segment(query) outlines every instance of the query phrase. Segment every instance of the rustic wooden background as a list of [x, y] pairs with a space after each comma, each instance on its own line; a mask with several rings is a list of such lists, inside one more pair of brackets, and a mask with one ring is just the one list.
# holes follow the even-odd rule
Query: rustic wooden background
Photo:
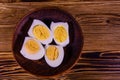
[[[91, 80], [120, 80], [120, 0], [91, 0], [33, 0], [38, 2], [25, 2], [28, 1], [34, 1], [32, 0], [0, 0], [0, 79], [4, 79], [4, 80], [8, 79], [17, 80], [15, 79], [26, 80], [37, 80], [35, 79], [42, 80], [40, 79], [47, 80]], [[42, 7], [46, 7], [47, 6], [56, 6], [66, 10], [74, 16], [81, 26], [83, 31], [84, 37], [84, 45], [82, 53], [83, 53], [78, 62], [70, 71], [69, 73], [64, 74], [64, 75], [53, 78], [42, 78], [34, 76], [28, 73], [24, 70], [16, 63], [14, 58], [12, 54], [12, 39], [14, 31], [16, 25], [23, 16], [28, 13], [34, 10], [39, 9]]]

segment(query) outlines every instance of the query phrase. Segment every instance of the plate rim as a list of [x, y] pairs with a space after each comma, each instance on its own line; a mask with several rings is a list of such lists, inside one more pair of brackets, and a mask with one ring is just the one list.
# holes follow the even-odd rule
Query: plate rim
[[79, 60], [79, 58], [76, 59], [73, 65], [72, 65], [68, 68], [63, 71], [60, 72], [54, 75], [49, 75], [45, 76], [32, 73], [24, 68], [22, 65], [20, 65], [15, 56], [14, 50], [14, 46], [15, 42], [14, 43], [16, 35], [16, 34], [18, 31], [18, 27], [19, 29], [18, 25], [19, 27], [21, 22], [22, 24], [22, 22], [26, 17], [35, 12], [38, 11], [46, 9], [58, 9], [63, 12], [68, 13], [66, 14], [70, 15], [75, 21], [77, 25], [78, 23], [81, 35], [81, 38], [82, 42], [81, 43], [83, 44], [80, 45], [79, 56], [80, 58], [81, 56], [84, 43], [84, 39], [82, 29], [80, 25], [77, 20], [71, 15], [73, 14], [71, 14], [66, 10], [60, 7], [50, 6], [46, 6], [48, 7], [42, 7], [38, 9], [36, 7], [36, 9], [29, 12], [24, 15], [18, 22], [15, 26], [15, 27], [12, 39], [12, 53], [16, 63], [23, 69], [28, 73], [38, 77], [45, 78], [52, 78], [56, 77], [60, 75], [67, 74], [69, 71], [70, 73], [70, 71], [76, 64]]

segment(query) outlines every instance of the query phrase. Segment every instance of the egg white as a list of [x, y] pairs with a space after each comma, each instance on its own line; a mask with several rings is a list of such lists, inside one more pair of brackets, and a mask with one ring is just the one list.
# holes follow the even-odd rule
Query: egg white
[[[22, 49], [21, 48], [20, 52], [25, 58], [32, 60], [36, 60], [40, 59], [45, 55], [45, 51], [43, 47], [39, 41], [33, 38], [29, 37], [25, 37], [24, 44], [23, 42]], [[32, 39], [36, 41], [39, 45], [40, 46], [40, 50], [36, 53], [32, 54], [28, 53], [25, 48], [25, 43], [29, 40]]]
[[28, 31], [28, 35], [34, 38], [35, 38], [35, 37], [32, 31], [35, 26], [38, 25], [42, 25], [46, 27], [49, 31], [50, 35], [46, 40], [38, 40], [43, 44], [48, 44], [52, 42], [53, 37], [52, 33], [45, 23], [40, 20], [36, 19], [34, 19], [32, 25], [31, 25], [29, 30]]
[[[52, 60], [48, 59], [47, 55], [45, 53], [45, 59], [48, 65], [52, 67], [58, 67], [62, 62], [64, 58], [64, 52], [63, 47], [54, 45], [51, 46], [56, 46], [58, 50], [59, 54], [57, 59], [56, 60]], [[50, 45], [47, 45], [46, 48], [47, 49]]]
[[[53, 33], [53, 36], [54, 40], [56, 43], [57, 44], [64, 47], [68, 44], [69, 44], [70, 40], [69, 42], [69, 32], [68, 23], [66, 22], [51, 22], [51, 23], [50, 27]], [[55, 39], [54, 35], [54, 31], [58, 26], [62, 25], [64, 27], [67, 32], [67, 36], [68, 36], [66, 40], [63, 42], [59, 42]], [[62, 35], [61, 34], [61, 36], [62, 36]]]

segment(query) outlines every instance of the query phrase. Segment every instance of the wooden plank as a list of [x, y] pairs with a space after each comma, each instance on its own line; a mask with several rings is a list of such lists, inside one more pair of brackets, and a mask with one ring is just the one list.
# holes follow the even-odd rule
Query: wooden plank
[[[0, 3], [0, 51], [11, 51], [11, 47], [12, 39], [15, 28], [15, 26], [24, 15], [30, 12], [43, 7], [44, 5], [49, 6], [58, 6], [63, 9], [67, 11], [73, 15], [81, 26], [83, 31], [84, 39], [84, 46], [83, 50], [86, 51], [98, 51], [115, 50], [119, 50], [120, 42], [120, 31], [119, 33], [120, 27], [120, 1], [112, 2], [104, 2], [100, 1], [102, 2], [64, 2], [56, 3], [50, 2], [36, 3], [6, 3], [4, 4]], [[74, 9], [71, 9], [72, 8]], [[10, 45], [7, 45], [8, 44]]]
[[0, 0], [0, 3], [7, 3], [16, 2], [16, 0]]
[[0, 51], [7, 51], [11, 50], [12, 46], [12, 39], [14, 31], [14, 27], [10, 27], [15, 25], [9, 25], [5, 26], [7, 25], [2, 25], [2, 27], [0, 29]]
[[[82, 2], [91, 1], [92, 2], [97, 1], [98, 3], [98, 0], [5, 0], [0, 0], [0, 3], [7, 3], [20, 2], [63, 2], [67, 1], [72, 2]], [[107, 0], [99, 0], [100, 1], [109, 1]], [[111, 1], [116, 1], [114, 0], [108, 0]], [[120, 0], [115, 0], [118, 1]]]
[[[120, 77], [117, 76], [120, 74], [120, 58], [118, 59], [107, 59], [95, 58], [97, 59], [91, 58], [80, 58], [77, 64], [73, 67], [69, 73], [67, 73], [61, 76], [55, 77], [55, 79], [63, 79], [68, 80], [66, 79], [70, 80], [69, 79], [71, 80], [75, 78], [78, 80], [85, 79], [97, 79], [97, 78], [101, 79], [105, 79], [105, 77], [108, 77], [108, 79], [120, 79]], [[41, 79], [41, 77], [37, 77], [32, 75], [28, 73], [19, 66], [16, 62], [12, 54], [12, 52], [0, 52], [0, 75], [2, 79], [17, 79], [15, 78], [20, 79]], [[52, 80], [54, 79], [48, 78], [43, 78], [43, 80]], [[112, 77], [110, 76], [113, 75]]]
[[[107, 0], [98, 0], [100, 1], [96, 0], [0, 0], [0, 3], [7, 3], [20, 2], [63, 2], [67, 1], [72, 2], [85, 2], [89, 1], [94, 2], [95, 1], [99, 2], [104, 1], [109, 1]], [[110, 1], [114, 1], [116, 0], [108, 0]], [[118, 0], [115, 1], [119, 1], [120, 0]]]
[[[57, 3], [53, 2], [42, 2], [42, 4], [38, 2], [39, 3], [32, 2], [34, 3], [21, 3], [23, 2], [19, 3], [0, 3], [0, 24], [15, 24], [26, 14], [34, 10], [39, 9], [43, 7], [50, 6], [57, 6], [63, 9], [64, 9], [73, 15], [78, 21], [84, 19], [84, 24], [86, 23], [85, 18], [87, 17], [87, 19], [89, 22], [90, 24], [90, 16], [92, 19], [92, 23], [96, 24], [95, 23], [93, 20], [97, 21], [96, 20], [97, 17], [97, 20], [99, 20], [100, 17], [100, 21], [103, 20], [102, 24], [103, 23], [109, 23], [111, 23], [111, 20], [119, 21], [119, 19], [116, 19], [118, 17], [119, 18], [119, 14], [120, 10], [119, 8], [120, 4], [120, 0], [118, 3], [118, 1], [114, 2], [110, 1], [112, 2], [61, 2]], [[96, 18], [95, 19], [94, 16], [96, 17]], [[5, 19], [5, 21], [2, 20]], [[73, 8], [72, 10], [70, 9]], [[86, 16], [87, 14], [88, 16]], [[105, 19], [104, 18], [105, 16]], [[107, 19], [107, 22], [106, 22]]]
[[[59, 2], [63, 2], [67, 1], [72, 2], [81, 2], [79, 1], [83, 2], [84, 1], [84, 2], [89, 1], [93, 2], [91, 1], [99, 1], [97, 0], [20, 0], [16, 0], [17, 3], [17, 1], [22, 2], [52, 2], [50, 1]], [[107, 0], [99, 0], [100, 1], [109, 1]], [[114, 1], [114, 0], [108, 0], [110, 1]], [[117, 1], [118, 1], [120, 0], [115, 0]]]

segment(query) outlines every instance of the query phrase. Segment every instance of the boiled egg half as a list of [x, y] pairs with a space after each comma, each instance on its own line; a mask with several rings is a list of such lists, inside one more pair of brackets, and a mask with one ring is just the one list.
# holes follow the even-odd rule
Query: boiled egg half
[[57, 23], [53, 22], [52, 22], [50, 27], [53, 33], [53, 36], [54, 40], [56, 43], [57, 44], [64, 47], [65, 46], [68, 44], [69, 44], [69, 33], [68, 29], [69, 31], [68, 27], [68, 23], [66, 22], [55, 22]]
[[64, 56], [64, 51], [62, 47], [61, 46], [53, 45], [48, 45], [47, 44], [46, 49], [45, 59], [48, 65], [52, 67], [57, 67], [62, 63]]
[[40, 59], [44, 56], [45, 52], [45, 51], [43, 47], [39, 41], [33, 38], [29, 37], [25, 37], [24, 44], [23, 42], [22, 49], [21, 48], [20, 52], [25, 58], [32, 60], [36, 60]]
[[45, 23], [40, 20], [36, 19], [34, 19], [32, 24], [29, 30], [28, 31], [28, 35], [32, 37], [37, 39], [38, 40], [43, 44], [48, 44], [52, 42], [53, 37], [52, 33]]

